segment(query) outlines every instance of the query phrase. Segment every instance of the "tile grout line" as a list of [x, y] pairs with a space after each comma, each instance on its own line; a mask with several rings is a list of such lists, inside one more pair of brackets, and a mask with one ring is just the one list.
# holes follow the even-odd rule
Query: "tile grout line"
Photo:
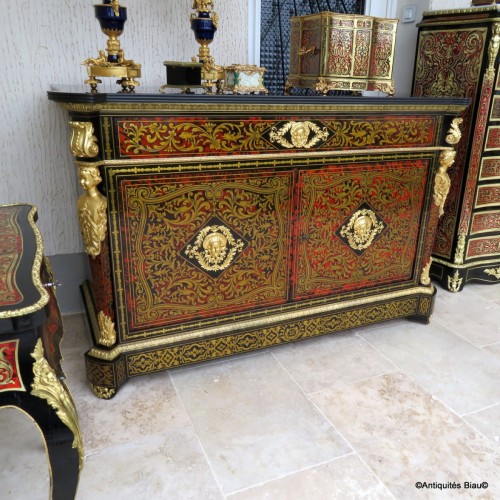
[[178, 391], [175, 383], [171, 375], [170, 370], [167, 370], [168, 376], [176, 395], [179, 400], [182, 407], [185, 411], [198, 443], [208, 466], [212, 474], [214, 480], [224, 500], [227, 496], [225, 493], [217, 475], [216, 474], [211, 462], [199, 436], [190, 414], [185, 405], [183, 400]]
[[312, 470], [317, 467], [325, 465], [350, 456], [355, 456], [358, 454], [353, 451], [342, 455], [319, 462], [310, 466], [301, 468], [275, 477], [252, 485], [248, 487], [232, 491], [232, 492], [227, 494], [226, 498], [230, 500], [231, 496], [245, 492], [286, 478], [291, 477], [296, 474], [310, 470]]
[[[298, 382], [277, 357], [273, 355], [273, 356], [279, 364], [297, 386], [305, 398], [316, 410], [331, 426], [339, 435], [351, 449], [353, 454], [358, 457], [377, 480], [384, 488], [392, 494], [391, 490], [389, 488], [364, 460], [355, 447], [337, 427], [332, 421], [311, 398], [310, 395], [316, 394], [322, 391], [307, 394]], [[369, 377], [373, 379], [377, 377]], [[346, 384], [345, 387], [351, 384]], [[360, 382], [358, 381], [354, 383]]]

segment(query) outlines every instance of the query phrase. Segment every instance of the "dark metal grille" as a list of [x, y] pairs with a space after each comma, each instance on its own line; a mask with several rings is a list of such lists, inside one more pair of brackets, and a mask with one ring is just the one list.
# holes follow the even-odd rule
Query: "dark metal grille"
[[283, 94], [286, 80], [288, 76], [289, 68], [290, 33], [290, 17], [327, 11], [352, 14], [363, 14], [365, 0], [262, 0], [261, 7], [261, 41], [260, 64], [267, 68], [264, 78], [265, 85], [271, 94]]

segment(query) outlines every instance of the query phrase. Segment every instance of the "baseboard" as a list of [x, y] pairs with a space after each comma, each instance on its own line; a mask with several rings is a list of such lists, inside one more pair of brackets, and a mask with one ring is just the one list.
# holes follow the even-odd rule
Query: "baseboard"
[[88, 261], [88, 256], [84, 253], [77, 254], [68, 254], [49, 256], [50, 261], [55, 280], [61, 281], [62, 285], [56, 288], [56, 292], [58, 303], [62, 314], [73, 314], [86, 312], [80, 291], [80, 285], [90, 278], [90, 271]]

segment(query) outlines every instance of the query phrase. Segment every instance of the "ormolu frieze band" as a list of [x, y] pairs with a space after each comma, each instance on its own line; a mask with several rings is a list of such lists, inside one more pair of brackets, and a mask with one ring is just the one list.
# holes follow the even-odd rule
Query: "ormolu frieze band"
[[119, 144], [118, 156], [123, 158], [175, 156], [179, 154], [200, 155], [228, 153], [261, 152], [275, 152], [282, 149], [324, 149], [356, 147], [360, 148], [367, 147], [380, 149], [396, 145], [400, 147], [432, 146], [438, 125], [437, 117], [430, 116], [416, 117], [409, 115], [391, 119], [369, 118], [350, 119], [324, 117], [320, 120], [288, 121], [272, 121], [246, 120], [230, 121], [206, 120], [194, 118], [181, 121], [166, 119], [151, 120], [146, 118], [136, 119], [122, 118], [117, 120]]

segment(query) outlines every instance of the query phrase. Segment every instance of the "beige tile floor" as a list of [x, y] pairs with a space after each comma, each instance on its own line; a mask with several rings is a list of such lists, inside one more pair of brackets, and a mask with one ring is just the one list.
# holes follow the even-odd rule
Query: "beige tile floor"
[[[86, 385], [82, 355], [90, 343], [84, 316], [64, 316], [66, 334], [63, 342], [64, 370], [78, 410], [86, 454], [77, 496], [77, 500], [119, 499], [223, 499], [320, 500], [325, 499], [500, 498], [500, 285], [467, 285], [462, 293], [453, 294], [439, 288], [434, 315], [429, 325], [399, 320], [196, 366], [141, 377], [128, 381], [111, 401], [95, 399]], [[31, 421], [14, 409], [0, 410], [0, 499], [48, 499], [49, 482], [43, 444]], [[438, 483], [445, 489], [415, 488], [416, 482]], [[466, 488], [466, 482], [480, 485], [488, 482], [488, 489]], [[445, 488], [456, 482], [461, 489]]]

